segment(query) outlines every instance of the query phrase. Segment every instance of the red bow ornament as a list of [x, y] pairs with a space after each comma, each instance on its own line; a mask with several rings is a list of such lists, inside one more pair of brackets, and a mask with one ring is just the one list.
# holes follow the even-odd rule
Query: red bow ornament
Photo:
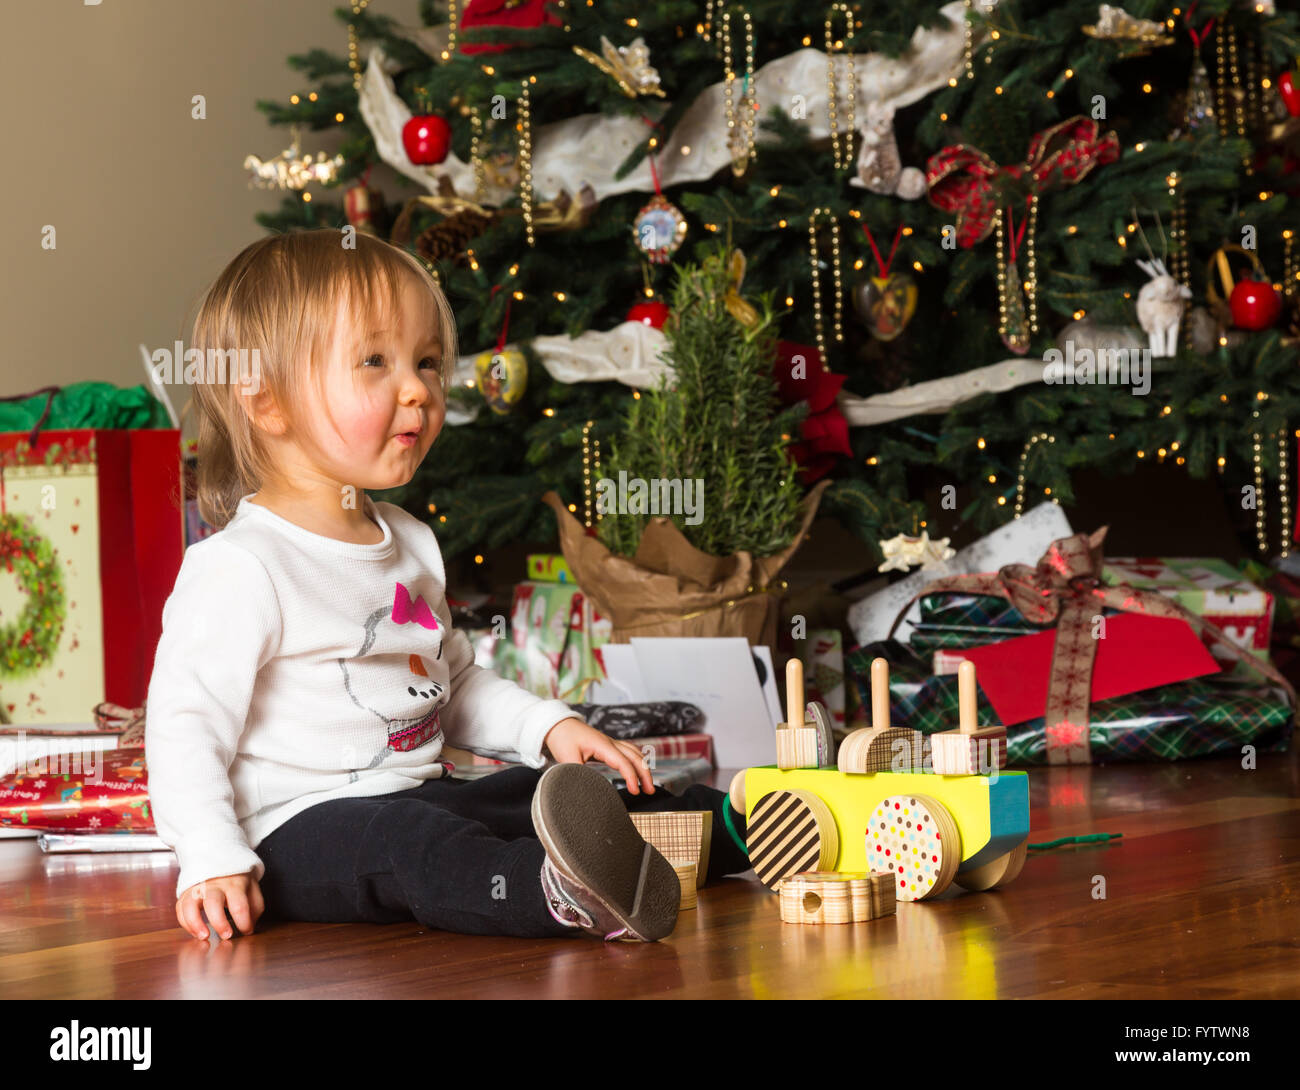
[[[1038, 332], [1035, 300], [1031, 294], [1027, 319], [1016, 256], [1029, 228], [1026, 252], [1032, 266], [1033, 226], [1039, 197], [1052, 189], [1076, 184], [1096, 167], [1119, 159], [1119, 139], [1113, 131], [1100, 136], [1097, 122], [1079, 115], [1037, 134], [1031, 142], [1025, 163], [1000, 166], [979, 150], [968, 145], [947, 146], [929, 159], [926, 171], [930, 204], [956, 215], [955, 232], [957, 245], [970, 248], [998, 229], [1001, 333], [1008, 348], [1021, 354], [1028, 350], [1030, 333]], [[1011, 207], [1021, 198], [1027, 206], [1017, 233]], [[1004, 205], [1010, 232], [1004, 243]]]

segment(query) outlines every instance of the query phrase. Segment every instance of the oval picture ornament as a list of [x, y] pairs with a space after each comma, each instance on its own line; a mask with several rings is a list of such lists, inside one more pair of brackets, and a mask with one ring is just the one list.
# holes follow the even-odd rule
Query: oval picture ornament
[[685, 218], [679, 210], [662, 196], [656, 195], [638, 213], [633, 225], [636, 246], [653, 264], [665, 264], [684, 240], [687, 230]]
[[514, 349], [501, 351], [484, 351], [475, 358], [476, 385], [490, 409], [496, 414], [507, 414], [522, 397], [527, 387], [527, 362], [522, 353]]

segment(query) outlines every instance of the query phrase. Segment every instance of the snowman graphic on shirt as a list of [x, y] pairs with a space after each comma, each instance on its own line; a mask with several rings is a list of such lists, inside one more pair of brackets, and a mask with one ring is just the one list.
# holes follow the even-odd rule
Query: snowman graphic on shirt
[[[365, 768], [374, 769], [392, 753], [412, 751], [442, 733], [437, 712], [446, 687], [430, 676], [431, 664], [441, 660], [445, 630], [425, 600], [398, 581], [392, 605], [378, 608], [365, 619], [355, 655], [338, 659], [346, 693], [354, 705], [384, 724], [388, 741]], [[414, 644], [420, 645], [422, 653], [408, 650]], [[355, 770], [351, 772], [351, 780], [358, 778]]]

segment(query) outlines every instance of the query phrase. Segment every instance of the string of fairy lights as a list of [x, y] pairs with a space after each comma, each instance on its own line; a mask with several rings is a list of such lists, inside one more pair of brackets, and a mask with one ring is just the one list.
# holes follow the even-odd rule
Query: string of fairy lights
[[[753, 128], [760, 105], [755, 98], [753, 24], [746, 10], [728, 7], [725, 0], [708, 0], [704, 21], [694, 28], [701, 40], [714, 43], [724, 63], [726, 120], [733, 146], [733, 170], [741, 176], [757, 154]], [[1247, 137], [1264, 113], [1263, 94], [1273, 82], [1261, 73], [1261, 57], [1254, 41], [1240, 38], [1235, 24], [1225, 19], [1214, 32], [1216, 124], [1222, 136]], [[837, 171], [850, 165], [855, 117], [856, 80], [852, 47], [855, 29], [862, 27], [847, 3], [831, 3], [824, 21], [831, 148]], [[843, 343], [842, 305], [843, 277], [839, 222], [833, 209], [819, 206], [808, 216], [810, 284], [817, 343], [826, 367], [828, 342]], [[1284, 428], [1269, 436], [1254, 431], [1251, 445], [1256, 497], [1256, 542], [1261, 554], [1268, 550], [1263, 450], [1271, 438], [1277, 441], [1277, 506], [1282, 526], [1281, 552], [1286, 556], [1292, 510], [1289, 487], [1289, 429]], [[992, 64], [998, 43], [1007, 35], [1016, 36], [1016, 28], [996, 25], [996, 9], [974, 17], [974, 0], [964, 0], [962, 79], [972, 82], [981, 49], [983, 64]], [[528, 246], [535, 246], [532, 156], [531, 76], [521, 82], [518, 105], [516, 158], [520, 169], [519, 193]], [[1166, 177], [1172, 212], [1168, 233], [1170, 273], [1179, 283], [1190, 286], [1186, 200], [1177, 171]], [[1036, 255], [1033, 251], [1038, 202], [1030, 201], [1022, 251], [1027, 325], [1033, 334], [1039, 332]], [[1029, 470], [1034, 449], [1040, 444], [1053, 449], [1057, 436], [1037, 431], [1026, 440], [1019, 457], [1014, 488], [994, 497], [1000, 507], [1012, 496], [1014, 517], [1022, 516], [1029, 487]], [[1294, 231], [1283, 231], [1284, 258], [1281, 280], [1273, 284], [1290, 304], [1300, 292], [1300, 268], [1293, 250]], [[475, 199], [481, 198], [486, 186], [482, 160], [484, 124], [476, 108], [470, 114]], [[819, 229], [829, 235], [834, 301], [829, 331], [823, 301]], [[459, 0], [447, 0], [447, 39], [439, 58], [446, 62], [456, 54]], [[348, 22], [348, 66], [358, 91], [363, 77], [356, 23]], [[590, 435], [591, 421], [583, 429], [584, 493], [589, 493], [587, 475], [599, 452]], [[744, 27], [744, 71], [733, 65], [732, 16]], [[1177, 465], [1185, 464], [1177, 440], [1149, 452], [1160, 462], [1172, 456]], [[841, 51], [848, 66], [848, 95], [839, 94], [835, 59]], [[1052, 99], [1076, 73], [1067, 67], [1044, 95]], [[1116, 238], [1116, 245], [1126, 250], [1137, 224], [1129, 224]], [[1163, 25], [1174, 32], [1184, 11], [1175, 7]], [[351, 14], [359, 20], [370, 0], [351, 0]], [[844, 29], [838, 38], [833, 32], [833, 19], [843, 17]], [[774, 226], [781, 231], [791, 226], [791, 216], [782, 216]], [[999, 301], [1008, 298], [1010, 285], [1000, 285]], [[568, 298], [561, 290], [548, 293], [559, 303]], [[516, 287], [512, 298], [523, 301], [529, 294]], [[1008, 314], [1000, 304], [1000, 321], [1004, 333]], [[1155, 93], [1149, 80], [1140, 86], [1143, 94]], [[1248, 154], [1242, 164], [1248, 174], [1254, 167]], [[1259, 201], [1271, 200], [1273, 193], [1260, 190]], [[1149, 451], [1139, 448], [1135, 459], [1146, 460]], [[706, 231], [719, 232], [719, 224], [704, 223]], [[868, 466], [880, 465], [879, 456], [867, 457]], [[491, 64], [481, 64], [486, 75], [496, 74]], [[1217, 458], [1218, 472], [1224, 472], [1226, 458]], [[856, 258], [852, 268], [860, 271], [865, 260]], [[1079, 307], [1072, 315], [1081, 320], [1087, 312]], [[313, 196], [304, 188], [302, 200], [309, 203]], [[690, 156], [692, 148], [682, 145], [679, 153]], [[988, 483], [997, 483], [997, 473], [987, 474]], [[789, 307], [796, 302], [792, 293], [784, 298]], [[960, 79], [951, 77], [947, 85], [957, 88]], [[1140, 154], [1145, 145], [1139, 141], [1132, 149]], [[319, 96], [313, 91], [305, 99], [314, 103]], [[289, 101], [296, 106], [302, 99], [295, 93]], [[480, 268], [470, 249], [471, 268]], [[1221, 329], [1219, 343], [1224, 347], [1228, 340]], [[742, 85], [737, 103], [732, 87]], [[772, 186], [771, 196], [779, 196], [781, 186]], [[924, 271], [920, 261], [911, 262], [917, 272]], [[801, 44], [811, 46], [811, 37], [804, 35]], [[342, 124], [345, 115], [339, 111], [334, 120]], [[1262, 403], [1268, 396], [1261, 390], [1256, 397]], [[856, 208], [847, 215], [861, 219]], [[1161, 418], [1173, 411], [1165, 405]]]

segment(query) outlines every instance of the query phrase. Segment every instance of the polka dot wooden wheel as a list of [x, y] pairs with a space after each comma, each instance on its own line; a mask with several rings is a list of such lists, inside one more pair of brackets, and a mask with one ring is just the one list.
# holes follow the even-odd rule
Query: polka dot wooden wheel
[[892, 873], [897, 901], [918, 901], [938, 896], [952, 882], [961, 858], [960, 838], [955, 821], [947, 809], [937, 800], [925, 795], [899, 795], [885, 798], [873, 809], [866, 836], [868, 861], [872, 869]]
[[983, 866], [958, 875], [954, 880], [964, 889], [975, 892], [990, 890], [1007, 884], [1016, 878], [1021, 870], [1027, 857], [1027, 839], [1010, 852], [998, 857]]
[[834, 819], [827, 805], [813, 792], [801, 790], [781, 790], [767, 793], [758, 800], [748, 818], [746, 838], [750, 861], [759, 880], [769, 888], [775, 889], [784, 878], [801, 872], [832, 869], [838, 856], [838, 835]]

